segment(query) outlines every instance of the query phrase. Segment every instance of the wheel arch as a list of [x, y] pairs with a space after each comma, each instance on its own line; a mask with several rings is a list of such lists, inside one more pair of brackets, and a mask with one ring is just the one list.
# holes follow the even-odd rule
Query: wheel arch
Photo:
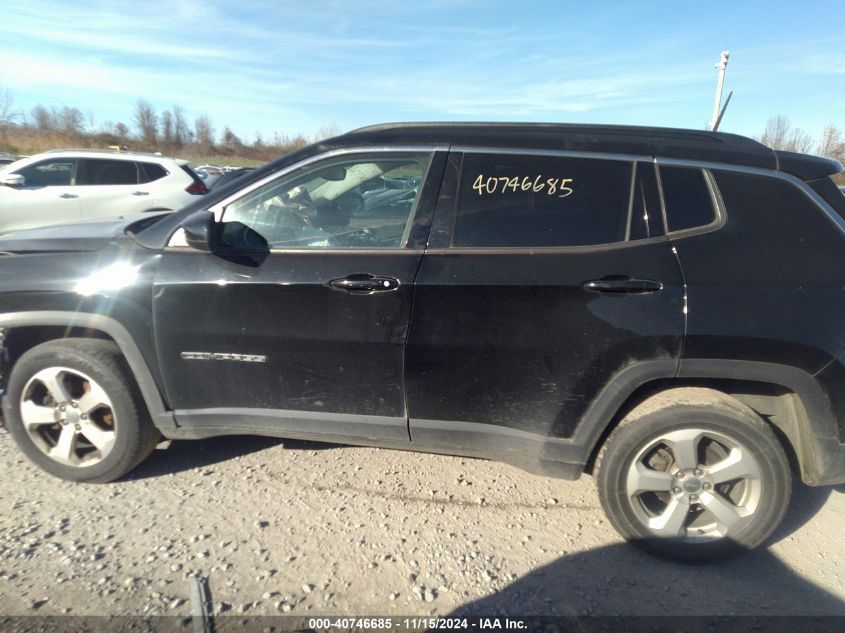
[[154, 424], [163, 432], [176, 427], [172, 413], [168, 411], [161, 393], [151, 371], [133, 338], [123, 325], [116, 320], [106, 315], [58, 311], [29, 311], [0, 314], [0, 340], [3, 346], [3, 382], [14, 363], [24, 352], [41, 343], [51, 340], [73, 337], [93, 338], [111, 340], [118, 346], [128, 365], [137, 384]]
[[845, 459], [838, 435], [836, 418], [829, 397], [815, 378], [810, 374], [794, 367], [777, 364], [751, 361], [693, 359], [682, 361], [674, 374], [667, 371], [668, 367], [653, 366], [650, 371], [642, 371], [630, 375], [623, 383], [617, 382], [624, 372], [609, 387], [617, 402], [602, 421], [594, 424], [585, 442], [587, 472], [591, 471], [598, 452], [606, 439], [627, 413], [646, 399], [668, 388], [685, 387], [707, 387], [729, 395], [749, 406], [763, 418], [775, 432], [803, 481], [810, 485], [822, 485], [841, 482], [845, 473]]

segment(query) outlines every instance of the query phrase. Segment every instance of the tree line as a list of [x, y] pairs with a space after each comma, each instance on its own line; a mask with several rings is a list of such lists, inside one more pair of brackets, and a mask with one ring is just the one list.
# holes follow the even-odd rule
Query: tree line
[[0, 150], [29, 153], [49, 149], [45, 144], [59, 144], [89, 147], [124, 146], [133, 150], [171, 152], [181, 152], [186, 155], [233, 157], [265, 161], [304, 146], [311, 142], [339, 134], [341, 129], [335, 124], [323, 126], [312, 139], [300, 133], [291, 135], [277, 132], [266, 138], [259, 133], [249, 140], [241, 138], [226, 124], [218, 131], [208, 114], [202, 113], [190, 121], [182, 107], [176, 104], [160, 112], [147, 100], [140, 98], [136, 101], [129, 123], [108, 121], [95, 125], [93, 112], [83, 113], [79, 108], [70, 106], [49, 107], [39, 103], [28, 112], [14, 110], [11, 94], [8, 90], [0, 90]]
[[[336, 124], [323, 126], [312, 139], [300, 134], [293, 135], [276, 133], [266, 139], [258, 132], [250, 141], [240, 137], [226, 124], [218, 131], [207, 113], [200, 114], [190, 121], [182, 107], [175, 105], [160, 112], [147, 100], [139, 98], [135, 103], [130, 123], [106, 121], [95, 127], [93, 113], [84, 114], [78, 107], [49, 107], [39, 104], [26, 113], [14, 110], [11, 92], [0, 89], [0, 150], [34, 152], [62, 145], [101, 147], [112, 145], [128, 146], [132, 149], [148, 151], [179, 152], [186, 156], [211, 155], [266, 161], [315, 141], [337, 135], [341, 131]], [[753, 138], [774, 149], [816, 154], [845, 162], [845, 133], [834, 124], [827, 125], [817, 140], [801, 129], [793, 126], [786, 116], [779, 115], [769, 119], [762, 133]], [[845, 177], [839, 175], [840, 184], [845, 182]]]

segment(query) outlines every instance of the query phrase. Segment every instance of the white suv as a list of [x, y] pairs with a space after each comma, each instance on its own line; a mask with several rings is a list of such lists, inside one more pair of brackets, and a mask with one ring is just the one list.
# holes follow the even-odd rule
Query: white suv
[[26, 158], [0, 168], [0, 233], [84, 219], [116, 216], [151, 211], [178, 210], [209, 190], [184, 160], [143, 153], [91, 150], [54, 150]]

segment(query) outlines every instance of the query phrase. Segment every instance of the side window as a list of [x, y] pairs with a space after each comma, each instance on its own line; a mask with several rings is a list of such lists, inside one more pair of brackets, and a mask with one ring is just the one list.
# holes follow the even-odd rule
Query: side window
[[664, 235], [663, 220], [659, 192], [653, 163], [637, 162], [631, 204], [631, 215], [629, 235], [630, 240], [646, 239], [652, 237]]
[[544, 156], [467, 153], [463, 160], [452, 240], [453, 247], [542, 247], [596, 245], [625, 241], [628, 225], [633, 163], [624, 161]]
[[705, 178], [704, 173], [702, 169], [667, 166], [659, 166], [659, 172], [668, 224], [668, 231], [673, 232], [710, 225], [716, 218], [716, 213], [713, 196]]
[[26, 167], [15, 172], [25, 178], [25, 187], [64, 186], [69, 186], [74, 183], [75, 161], [72, 159], [54, 159], [40, 162]]
[[256, 231], [267, 240], [271, 248], [401, 248], [407, 240], [407, 231], [431, 158], [429, 153], [380, 152], [371, 154], [359, 154], [321, 161], [261, 186], [225, 207], [222, 218], [224, 223], [238, 222]]
[[81, 168], [80, 185], [125, 185], [138, 184], [138, 175], [136, 165], [133, 161], [98, 159], [83, 159]]
[[166, 176], [168, 172], [161, 165], [154, 163], [138, 162], [140, 163], [136, 163], [138, 171], [138, 183], [142, 184], [155, 181]]

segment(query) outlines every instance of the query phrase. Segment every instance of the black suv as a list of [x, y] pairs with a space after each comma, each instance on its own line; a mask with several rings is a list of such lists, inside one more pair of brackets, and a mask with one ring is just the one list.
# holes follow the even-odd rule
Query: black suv
[[721, 133], [633, 127], [514, 124], [399, 124], [366, 128], [302, 149], [224, 186], [177, 213], [28, 231], [0, 238], [0, 325], [3, 343], [4, 409], [7, 428], [28, 458], [57, 477], [99, 483], [118, 478], [145, 458], [160, 439], [259, 434], [491, 458], [563, 480], [594, 472], [604, 509], [622, 536], [663, 553], [694, 559], [725, 555], [762, 544], [782, 519], [790, 497], [792, 468], [810, 486], [845, 482], [845, 199], [829, 177], [843, 169], [836, 161], [771, 150], [747, 138]]

